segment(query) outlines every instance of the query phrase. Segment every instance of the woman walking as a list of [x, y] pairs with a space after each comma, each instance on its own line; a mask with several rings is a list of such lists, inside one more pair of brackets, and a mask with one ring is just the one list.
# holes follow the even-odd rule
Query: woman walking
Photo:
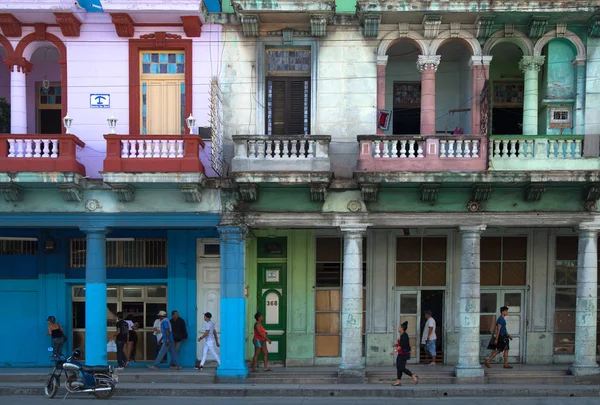
[[273, 371], [268, 365], [268, 354], [267, 343], [271, 344], [271, 340], [268, 339], [266, 331], [262, 324], [263, 319], [263, 315], [259, 312], [255, 313], [254, 335], [253, 342], [255, 349], [255, 351], [250, 371], [252, 372], [256, 372], [257, 365], [259, 353], [262, 351], [263, 355], [264, 365], [264, 371]]
[[47, 335], [51, 336], [52, 339], [53, 357], [58, 358], [62, 356], [62, 349], [64, 344], [66, 340], [66, 337], [60, 325], [56, 321], [55, 316], [50, 316], [47, 318], [48, 326], [48, 330]]
[[406, 332], [408, 326], [408, 322], [404, 322], [398, 329], [400, 336], [394, 346], [394, 350], [391, 355], [397, 354], [396, 364], [397, 372], [397, 381], [391, 386], [401, 386], [401, 379], [403, 373], [411, 377], [415, 384], [418, 384], [419, 378], [406, 368], [406, 363], [410, 358], [411, 349], [408, 335]]

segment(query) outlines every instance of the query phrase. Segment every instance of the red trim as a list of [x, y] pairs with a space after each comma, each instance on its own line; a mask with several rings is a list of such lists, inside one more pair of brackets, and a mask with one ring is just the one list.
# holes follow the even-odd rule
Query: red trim
[[129, 38], [134, 36], [134, 22], [132, 18], [126, 13], [111, 13], [112, 22], [115, 26], [116, 32], [119, 37]]
[[5, 36], [10, 37], [21, 37], [22, 33], [22, 24], [13, 14], [7, 13], [3, 13], [5, 14], [0, 14], [0, 27]]
[[80, 29], [82, 24], [80, 20], [72, 13], [54, 13], [56, 21], [60, 28], [62, 33], [66, 37], [80, 37]]
[[0, 34], [0, 45], [5, 49], [7, 56], [6, 55], [7, 58], [12, 57], [13, 52], [14, 54], [14, 49], [12, 45], [6, 37]]
[[129, 133], [133, 135], [140, 135], [141, 131], [140, 124], [140, 58], [139, 53], [143, 50], [183, 50], [185, 55], [185, 117], [188, 117], [192, 112], [192, 93], [193, 89], [192, 84], [192, 74], [193, 68], [192, 59], [193, 55], [192, 52], [193, 46], [191, 39], [167, 39], [171, 35], [164, 32], [157, 32], [151, 36], [155, 38], [141, 39], [129, 39]]
[[187, 37], [200, 37], [202, 29], [203, 24], [198, 16], [180, 16], [183, 23], [183, 27]]
[[[61, 113], [63, 117], [67, 115], [68, 101], [68, 86], [67, 63], [67, 49], [63, 41], [56, 36], [50, 33], [44, 33], [44, 40], [52, 43], [58, 50], [60, 54], [59, 63], [61, 66], [61, 76], [62, 98]], [[38, 37], [42, 33], [39, 31], [30, 34], [21, 39], [14, 53], [15, 58], [23, 58], [23, 54], [28, 45], [39, 40]], [[62, 133], [65, 133], [65, 127], [62, 128]]]

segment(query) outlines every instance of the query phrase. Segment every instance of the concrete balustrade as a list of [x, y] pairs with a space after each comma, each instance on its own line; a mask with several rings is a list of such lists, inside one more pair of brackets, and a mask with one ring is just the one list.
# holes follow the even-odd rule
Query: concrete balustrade
[[235, 153], [232, 163], [232, 172], [252, 171], [256, 172], [275, 171], [314, 172], [330, 171], [329, 144], [332, 137], [320, 135], [298, 136], [281, 136], [243, 135], [233, 137]]
[[357, 137], [360, 144], [359, 171], [443, 171], [450, 170], [473, 171], [482, 171], [486, 169], [486, 137], [477, 135], [441, 136], [376, 136], [369, 135]]

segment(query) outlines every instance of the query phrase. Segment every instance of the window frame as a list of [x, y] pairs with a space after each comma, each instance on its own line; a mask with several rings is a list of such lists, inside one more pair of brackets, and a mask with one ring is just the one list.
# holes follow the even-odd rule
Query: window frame
[[[498, 263], [500, 266], [500, 274], [499, 272], [500, 279], [499, 284], [495, 285], [481, 284], [481, 289], [494, 289], [511, 290], [509, 289], [520, 290], [526, 288], [529, 282], [529, 264], [531, 253], [529, 248], [532, 237], [528, 234], [486, 234], [485, 236], [481, 235], [480, 243], [482, 244], [485, 238], [500, 238], [500, 259], [496, 260], [488, 260], [480, 259], [480, 273], [483, 267], [481, 264], [486, 263]], [[504, 238], [526, 238], [526, 258], [523, 260], [508, 260], [504, 259]], [[525, 263], [525, 279], [523, 285], [503, 285], [503, 267], [504, 263]]]

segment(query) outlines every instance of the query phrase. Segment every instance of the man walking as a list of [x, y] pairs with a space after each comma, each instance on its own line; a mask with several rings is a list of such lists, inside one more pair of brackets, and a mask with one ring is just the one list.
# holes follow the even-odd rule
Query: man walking
[[[188, 337], [186, 326], [185, 322], [183, 318], [179, 317], [177, 309], [172, 312], [171, 326], [173, 334], [174, 342], [174, 348], [178, 358], [179, 357], [180, 349], [182, 345]], [[170, 364], [171, 368], [176, 367], [174, 363], [173, 358], [171, 358], [171, 362]]]
[[505, 318], [508, 314], [509, 307], [504, 306], [500, 308], [500, 312], [501, 316], [497, 319], [496, 326], [494, 333], [493, 345], [495, 348], [492, 353], [489, 359], [485, 362], [485, 366], [489, 368], [491, 367], [490, 362], [499, 354], [503, 352], [504, 354], [504, 368], [510, 369], [514, 367], [508, 364], [509, 344], [509, 340], [512, 340], [512, 336], [510, 336], [507, 332], [506, 322]]
[[118, 367], [122, 369], [128, 365], [128, 360], [125, 355], [124, 349], [127, 345], [129, 341], [129, 327], [127, 323], [123, 318], [123, 313], [118, 311], [117, 316], [116, 330], [115, 337], [117, 349], [117, 355]]
[[205, 326], [205, 333], [197, 340], [200, 341], [206, 338], [205, 347], [204, 345], [203, 355], [200, 363], [196, 362], [196, 369], [202, 370], [206, 360], [209, 351], [214, 357], [218, 365], [220, 365], [220, 359], [216, 351], [214, 346], [220, 347], [220, 346], [214, 324], [211, 319], [212, 319], [212, 314], [208, 312], [204, 314]]
[[164, 357], [168, 352], [172, 359], [176, 370], [180, 370], [181, 368], [178, 357], [174, 349], [174, 340], [172, 332], [172, 328], [168, 319], [166, 311], [160, 311], [158, 314], [160, 321], [161, 332], [162, 336], [161, 341], [157, 342], [162, 345], [157, 357], [152, 365], [148, 365], [147, 367], [154, 370], [158, 370], [158, 367]]
[[432, 357], [432, 361], [428, 364], [435, 367], [436, 363], [436, 353], [437, 355], [436, 342], [437, 337], [436, 334], [436, 323], [432, 315], [431, 310], [425, 310], [425, 315], [426, 321], [422, 335], [422, 339], [421, 343], [425, 345], [426, 361], [427, 362], [430, 355]]

